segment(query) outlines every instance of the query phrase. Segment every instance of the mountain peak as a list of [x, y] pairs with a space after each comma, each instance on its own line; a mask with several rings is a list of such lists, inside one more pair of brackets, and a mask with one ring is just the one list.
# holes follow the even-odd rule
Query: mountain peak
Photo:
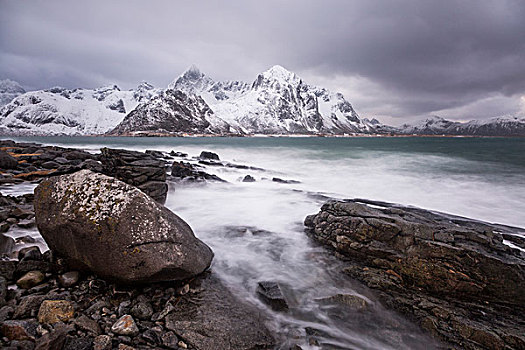
[[24, 93], [26, 92], [18, 82], [8, 79], [3, 79], [5, 80], [0, 80], [0, 93]]
[[173, 89], [177, 89], [189, 92], [200, 91], [209, 86], [213, 84], [213, 80], [200, 71], [200, 70], [196, 65], [192, 64], [186, 71], [173, 82], [169, 84], [168, 88]]
[[275, 65], [271, 67], [271, 68], [261, 74], [266, 78], [269, 79], [282, 81], [289, 82], [293, 81], [298, 80], [298, 78], [295, 73], [294, 73], [279, 65]]

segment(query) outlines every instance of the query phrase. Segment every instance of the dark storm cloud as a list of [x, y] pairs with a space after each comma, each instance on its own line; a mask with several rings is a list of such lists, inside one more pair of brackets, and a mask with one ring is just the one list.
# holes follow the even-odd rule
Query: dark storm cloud
[[214, 78], [253, 80], [256, 74], [274, 64], [280, 64], [310, 79], [344, 91], [362, 114], [406, 117], [438, 112], [466, 113], [473, 118], [488, 113], [517, 113], [520, 98], [525, 92], [525, 1], [480, 1], [476, 0], [446, 1], [366, 1], [94, 1], [84, 2], [62, 1], [0, 1], [0, 78], [8, 77], [19, 81], [29, 88], [42, 88], [54, 85], [75, 86], [93, 86], [115, 82], [128, 89], [143, 79], [164, 87], [190, 64], [195, 63]]

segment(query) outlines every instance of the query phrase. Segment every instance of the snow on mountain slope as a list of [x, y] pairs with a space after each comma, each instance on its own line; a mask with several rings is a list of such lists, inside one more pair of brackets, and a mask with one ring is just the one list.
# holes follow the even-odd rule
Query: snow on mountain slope
[[447, 120], [436, 116], [434, 116], [412, 125], [406, 124], [399, 128], [398, 132], [404, 134], [433, 135], [463, 135], [486, 136], [525, 136], [525, 117], [505, 116], [491, 118], [483, 120], [474, 120], [464, 123]]
[[187, 94], [179, 90], [167, 89], [159, 95], [146, 102], [141, 104], [128, 114], [120, 124], [112, 130], [109, 134], [114, 135], [133, 134], [137, 132], [170, 133], [186, 133], [219, 134], [230, 132], [230, 126], [226, 123], [218, 118], [212, 117], [213, 112], [201, 97], [193, 94]]
[[102, 134], [112, 129], [123, 120], [127, 112], [133, 110], [141, 101], [145, 101], [158, 94], [159, 90], [146, 83], [141, 83], [135, 90], [121, 91], [116, 85], [98, 88], [93, 90], [77, 89], [70, 90], [59, 87], [43, 90], [29, 92], [21, 95], [0, 109], [0, 134], [9, 135], [73, 135]]
[[26, 92], [19, 83], [16, 82], [9, 79], [0, 80], [0, 106], [6, 105], [18, 96]]
[[201, 96], [214, 112], [213, 116], [225, 121], [240, 132], [251, 134], [326, 133], [338, 134], [349, 133], [368, 133], [375, 132], [377, 126], [371, 123], [362, 121], [348, 101], [339, 93], [333, 93], [325, 89], [309, 85], [293, 73], [280, 66], [275, 66], [260, 74], [252, 84], [234, 81], [222, 82], [215, 82], [193, 66], [171, 84], [170, 87]]

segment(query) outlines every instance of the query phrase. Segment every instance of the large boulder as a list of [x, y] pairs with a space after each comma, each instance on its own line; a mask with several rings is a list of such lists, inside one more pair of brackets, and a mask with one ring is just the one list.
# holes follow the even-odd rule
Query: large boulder
[[35, 190], [35, 210], [37, 227], [51, 250], [67, 258], [71, 266], [90, 269], [102, 277], [126, 283], [169, 281], [185, 279], [201, 273], [210, 266], [213, 254], [210, 248], [196, 237], [189, 226], [179, 217], [136, 188], [116, 179], [87, 170], [83, 170], [73, 174], [56, 177], [43, 181]]

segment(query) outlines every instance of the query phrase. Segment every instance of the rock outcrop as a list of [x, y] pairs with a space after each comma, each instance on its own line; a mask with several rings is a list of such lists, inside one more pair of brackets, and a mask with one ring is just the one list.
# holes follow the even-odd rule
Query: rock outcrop
[[166, 174], [164, 161], [158, 159], [151, 154], [133, 151], [117, 149], [102, 148], [100, 157], [99, 158], [103, 165], [102, 172], [109, 176], [115, 177], [120, 180], [136, 187], [140, 189], [157, 201], [162, 204], [166, 201], [168, 186], [166, 182]]
[[[374, 289], [378, 290], [387, 304], [417, 319], [423, 328], [451, 344], [468, 349], [524, 349], [525, 307], [525, 239], [517, 235], [519, 229], [498, 225], [494, 225], [414, 208], [406, 208], [385, 203], [359, 200], [331, 201], [322, 207], [320, 213], [307, 217], [305, 223], [308, 231], [316, 240], [333, 248], [338, 256], [349, 262], [344, 272]], [[509, 247], [505, 240], [513, 242]]]
[[51, 250], [65, 257], [74, 265], [92, 270], [100, 276], [126, 283], [152, 282], [178, 280], [195, 276], [209, 267], [213, 256], [211, 249], [195, 237], [191, 229], [183, 220], [139, 190], [116, 179], [85, 170], [73, 174], [50, 178], [42, 182], [35, 190], [35, 210], [37, 227]]

